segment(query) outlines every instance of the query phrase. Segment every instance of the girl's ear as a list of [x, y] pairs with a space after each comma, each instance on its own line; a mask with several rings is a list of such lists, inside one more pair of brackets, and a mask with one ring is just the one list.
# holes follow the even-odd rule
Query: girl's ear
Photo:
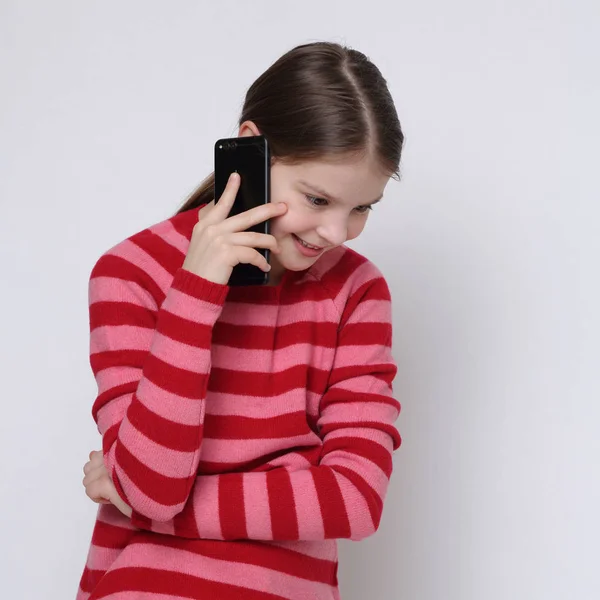
[[259, 130], [253, 121], [247, 120], [241, 124], [239, 130], [238, 137], [242, 137], [257, 136], [261, 135]]

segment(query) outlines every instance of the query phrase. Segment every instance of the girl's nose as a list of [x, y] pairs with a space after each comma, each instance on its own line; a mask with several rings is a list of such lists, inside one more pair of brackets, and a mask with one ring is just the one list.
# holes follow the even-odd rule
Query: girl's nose
[[337, 246], [343, 244], [347, 239], [347, 224], [344, 220], [337, 218], [339, 219], [332, 219], [329, 221], [318, 226], [316, 229], [317, 234], [328, 244], [326, 245]]

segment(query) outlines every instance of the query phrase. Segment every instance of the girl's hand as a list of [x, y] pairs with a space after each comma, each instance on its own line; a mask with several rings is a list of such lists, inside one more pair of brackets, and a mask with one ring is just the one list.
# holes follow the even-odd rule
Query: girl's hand
[[233, 269], [239, 263], [252, 264], [266, 272], [271, 269], [265, 257], [254, 248], [267, 248], [275, 253], [279, 252], [277, 241], [273, 235], [245, 231], [250, 227], [284, 214], [288, 207], [283, 203], [270, 203], [256, 207], [232, 217], [228, 217], [240, 185], [240, 175], [233, 172], [222, 196], [217, 203], [213, 201], [200, 209], [198, 221], [194, 228], [187, 254], [182, 267], [212, 282], [226, 285]]
[[120, 512], [130, 518], [132, 510], [122, 499], [119, 495], [105, 467], [102, 452], [98, 451], [92, 451], [89, 456], [90, 461], [85, 464], [83, 470], [85, 474], [83, 482], [87, 496], [96, 503], [112, 504], [118, 508]]

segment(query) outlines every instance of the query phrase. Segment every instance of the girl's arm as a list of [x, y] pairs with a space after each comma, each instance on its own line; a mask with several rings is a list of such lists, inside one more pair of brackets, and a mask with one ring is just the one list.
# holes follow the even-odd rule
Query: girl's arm
[[184, 509], [169, 522], [158, 523], [142, 516], [134, 509], [131, 522], [139, 528], [188, 538], [274, 540], [320, 540], [328, 538], [362, 539], [374, 533], [379, 524], [392, 467], [392, 453], [400, 444], [400, 437], [394, 425], [401, 406], [392, 398], [392, 382], [397, 370], [391, 354], [391, 318], [389, 291], [384, 280], [379, 277], [357, 291], [344, 316], [329, 387], [321, 402], [318, 424], [323, 441], [322, 454], [318, 465], [301, 471], [280, 467], [270, 471], [198, 476]]
[[91, 344], [90, 362], [98, 385], [98, 394], [93, 407], [93, 415], [103, 439], [104, 463], [121, 498], [139, 514], [157, 521], [168, 521], [183, 509], [192, 489], [197, 471], [203, 434], [206, 389], [211, 366], [210, 353], [213, 326], [221, 312], [228, 287], [211, 282], [180, 268], [159, 307], [155, 298], [160, 297], [162, 280], [168, 273], [132, 241], [127, 241], [103, 256], [92, 270], [89, 289]]

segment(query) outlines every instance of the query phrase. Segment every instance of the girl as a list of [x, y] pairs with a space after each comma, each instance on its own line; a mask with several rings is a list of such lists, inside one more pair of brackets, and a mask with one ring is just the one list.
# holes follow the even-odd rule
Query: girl
[[[331, 43], [299, 45], [275, 62], [247, 91], [238, 136], [265, 135], [273, 152], [271, 203], [228, 218], [240, 181], [234, 174], [218, 204], [213, 199], [214, 176], [208, 177], [174, 217], [132, 236], [100, 257], [90, 278], [91, 364], [100, 390], [92, 410], [104, 443], [102, 452], [92, 452], [84, 470], [86, 494], [100, 505], [78, 599], [338, 599], [336, 538], [363, 539], [377, 530], [392, 468], [392, 453], [401, 442], [394, 424], [401, 407], [391, 394], [396, 367], [391, 354], [391, 312], [388, 286], [375, 266], [343, 243], [358, 236], [392, 176], [398, 176], [403, 136], [394, 105], [382, 74], [362, 53]], [[249, 262], [271, 273], [269, 286], [227, 287], [233, 266]], [[271, 235], [244, 231], [270, 218]], [[271, 249], [271, 266], [255, 248]]]

